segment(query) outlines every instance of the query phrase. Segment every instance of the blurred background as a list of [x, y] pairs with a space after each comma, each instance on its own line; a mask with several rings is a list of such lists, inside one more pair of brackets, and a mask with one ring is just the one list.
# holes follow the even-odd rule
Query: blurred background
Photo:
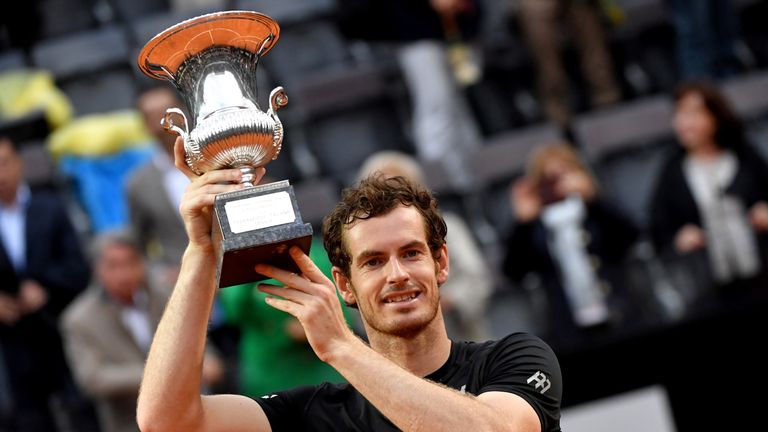
[[[155, 34], [185, 19], [218, 10], [253, 10], [272, 16], [282, 28], [278, 44], [260, 61], [257, 77], [262, 107], [272, 87], [283, 85], [291, 102], [278, 113], [286, 129], [282, 153], [266, 167], [271, 180], [289, 179], [295, 188], [303, 218], [319, 233], [322, 220], [346, 186], [375, 169], [412, 176], [434, 190], [448, 219], [454, 286], [443, 288], [443, 305], [452, 338], [483, 340], [522, 330], [539, 335], [557, 351], [564, 377], [563, 429], [570, 431], [686, 431], [759, 425], [760, 399], [749, 395], [768, 381], [760, 342], [768, 310], [768, 76], [768, 0], [54, 0], [33, 0], [0, 4], [0, 138], [0, 176], [3, 316], [0, 391], [0, 431], [73, 430], [123, 430], [111, 423], [117, 399], [136, 393], [142, 361], [109, 357], [90, 333], [102, 326], [83, 300], [92, 291], [95, 304], [111, 295], [109, 274], [121, 265], [136, 271], [136, 288], [173, 286], [185, 237], [175, 213], [184, 181], [175, 174], [166, 150], [174, 138], [158, 127], [161, 114], [170, 106], [184, 108], [174, 89], [144, 76], [135, 65], [138, 52]], [[246, 370], [259, 346], [270, 346], [264, 362], [281, 356], [265, 341], [286, 340], [307, 347], [293, 323], [256, 323], [239, 304], [254, 299], [251, 286], [217, 303], [211, 328], [213, 363], [209, 391], [262, 391], [254, 381], [260, 370]], [[60, 387], [31, 390], [18, 368], [40, 334], [21, 325], [39, 314], [64, 350]], [[55, 262], [76, 256], [83, 269], [65, 289], [32, 271], [32, 242], [54, 245], [39, 253]], [[137, 346], [153, 323], [140, 295], [130, 294], [112, 318]], [[39, 222], [17, 211], [44, 194], [63, 214], [61, 222]], [[127, 247], [142, 264], [108, 259], [104, 244], [94, 249], [94, 240], [117, 230], [128, 231], [135, 242], [107, 236], [114, 248]], [[122, 367], [120, 385], [110, 386], [87, 372]], [[26, 424], [25, 412], [51, 415], [47, 425]], [[339, 378], [320, 371], [301, 382]], [[124, 308], [140, 310], [139, 326]]]

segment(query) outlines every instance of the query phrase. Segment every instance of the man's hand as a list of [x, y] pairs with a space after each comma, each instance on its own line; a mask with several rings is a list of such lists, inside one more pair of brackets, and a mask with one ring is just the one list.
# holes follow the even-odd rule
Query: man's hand
[[522, 178], [513, 184], [510, 192], [510, 197], [515, 214], [518, 221], [523, 223], [530, 222], [539, 217], [542, 209], [542, 203], [537, 191], [536, 184], [532, 181], [526, 178]]
[[12, 325], [16, 323], [20, 317], [21, 313], [17, 300], [11, 295], [4, 293], [0, 293], [0, 322], [7, 325]]
[[700, 249], [706, 245], [706, 236], [703, 230], [697, 226], [692, 224], [686, 224], [678, 231], [675, 237], [674, 242], [675, 249], [680, 253], [688, 253]]
[[768, 204], [764, 201], [759, 201], [750, 208], [748, 215], [751, 223], [756, 231], [760, 233], [768, 232]]
[[282, 282], [285, 287], [263, 284], [259, 285], [259, 290], [281, 298], [267, 297], [266, 301], [269, 305], [292, 315], [300, 321], [306, 333], [307, 339], [318, 357], [328, 363], [336, 350], [342, 347], [346, 343], [357, 339], [347, 326], [334, 285], [299, 248], [293, 247], [290, 251], [291, 256], [301, 270], [301, 275], [263, 264], [256, 265], [255, 270], [259, 273]]
[[36, 312], [42, 308], [48, 301], [48, 295], [44, 287], [34, 280], [25, 280], [21, 285], [18, 302], [20, 311], [24, 315]]
[[[189, 239], [190, 247], [196, 247], [205, 250], [211, 250], [212, 246], [211, 234], [212, 222], [212, 205], [217, 194], [235, 191], [243, 187], [239, 182], [242, 176], [240, 169], [226, 169], [210, 171], [198, 177], [186, 164], [183, 141], [179, 136], [176, 141], [174, 149], [176, 167], [189, 178], [191, 183], [186, 189], [179, 208]], [[255, 170], [253, 184], [258, 183], [265, 173], [264, 167], [260, 167]]]

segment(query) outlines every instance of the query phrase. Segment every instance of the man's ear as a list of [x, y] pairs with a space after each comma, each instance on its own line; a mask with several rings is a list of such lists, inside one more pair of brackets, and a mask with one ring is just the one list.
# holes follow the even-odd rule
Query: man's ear
[[351, 283], [348, 277], [343, 273], [339, 267], [333, 265], [332, 270], [332, 275], [337, 288], [342, 298], [346, 304], [350, 306], [356, 304], [356, 299], [353, 291], [351, 287]]
[[449, 262], [448, 247], [444, 243], [438, 251], [439, 255], [436, 259], [436, 272], [438, 286], [440, 286], [448, 280], [450, 263]]

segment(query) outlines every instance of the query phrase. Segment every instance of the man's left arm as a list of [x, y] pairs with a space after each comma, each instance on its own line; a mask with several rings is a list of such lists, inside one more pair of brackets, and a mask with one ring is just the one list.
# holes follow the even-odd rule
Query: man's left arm
[[405, 431], [439, 430], [444, 431], [506, 431], [533, 432], [542, 430], [542, 425], [536, 412], [530, 404], [519, 395], [503, 391], [489, 391], [476, 396], [460, 392], [416, 376], [398, 366], [367, 346], [358, 340], [339, 350], [328, 362], [344, 375], [351, 384], [399, 428]]
[[487, 391], [475, 397], [421, 378], [400, 367], [372, 349], [356, 337], [346, 325], [333, 283], [324, 276], [305, 255], [296, 249], [292, 249], [291, 254], [302, 271], [300, 275], [261, 265], [255, 267], [258, 272], [283, 282], [287, 287], [260, 286], [261, 290], [282, 298], [267, 297], [267, 303], [298, 318], [306, 330], [308, 339], [318, 357], [335, 368], [370, 402], [401, 430], [408, 431], [434, 430], [457, 431], [475, 430], [492, 431], [542, 431], [542, 426], [534, 407], [522, 397], [507, 391]]

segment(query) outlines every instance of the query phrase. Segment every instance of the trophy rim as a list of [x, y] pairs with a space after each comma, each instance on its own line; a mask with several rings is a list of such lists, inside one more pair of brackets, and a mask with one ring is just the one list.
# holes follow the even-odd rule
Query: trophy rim
[[[215, 12], [202, 15], [177, 23], [154, 36], [141, 50], [137, 60], [140, 70], [145, 74], [155, 79], [164, 80], [174, 79], [181, 65], [188, 59], [214, 46], [229, 46], [260, 54], [260, 56], [267, 54], [279, 39], [280, 27], [274, 19], [260, 12], [239, 10]], [[232, 30], [243, 26], [242, 21], [260, 24], [262, 26], [245, 25], [248, 33], [244, 35]], [[196, 39], [207, 32], [207, 40]], [[213, 23], [219, 24], [213, 27]]]

